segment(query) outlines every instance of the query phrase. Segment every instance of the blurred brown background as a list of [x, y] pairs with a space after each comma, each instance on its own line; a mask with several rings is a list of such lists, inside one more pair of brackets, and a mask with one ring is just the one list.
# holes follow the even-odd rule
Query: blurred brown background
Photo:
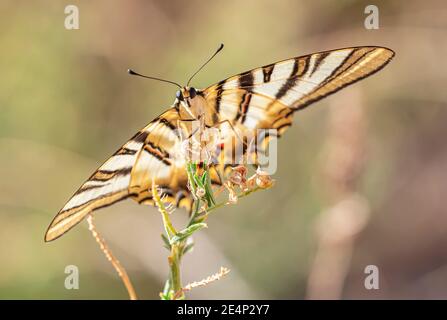
[[[47, 244], [43, 242], [44, 232], [51, 219], [93, 170], [138, 130], [172, 103], [176, 89], [171, 86], [128, 76], [125, 71], [130, 66], [141, 72], [182, 82], [223, 42], [227, 47], [194, 81], [194, 86], [201, 88], [239, 72], [278, 60], [317, 51], [360, 45], [382, 45], [396, 50], [396, 58], [383, 71], [297, 114], [295, 124], [279, 142], [279, 167], [274, 188], [242, 199], [238, 205], [222, 209], [208, 221], [209, 228], [198, 233], [195, 250], [184, 259], [184, 283], [201, 279], [225, 266], [233, 270], [224, 280], [190, 292], [189, 298], [262, 298], [285, 299], [322, 298], [346, 299], [407, 298], [447, 298], [447, 213], [445, 207], [447, 195], [447, 74], [447, 7], [445, 1], [184, 1], [21, 1], [3, 0], [0, 5], [0, 262], [0, 298], [127, 299], [126, 291], [83, 223], [57, 241]], [[156, 299], [167, 276], [167, 252], [160, 243], [161, 219], [154, 208], [139, 206], [130, 199], [96, 213], [96, 225], [129, 272], [140, 298]], [[376, 3], [380, 11], [379, 30], [368, 30], [364, 28], [365, 6]], [[66, 30], [64, 8], [70, 4], [76, 4], [80, 11], [80, 30]], [[65, 265], [77, 265], [80, 272], [80, 290], [65, 290]], [[376, 265], [380, 271], [380, 290], [365, 290], [366, 265]], [[178, 211], [175, 218], [178, 225], [186, 220], [185, 214]]]

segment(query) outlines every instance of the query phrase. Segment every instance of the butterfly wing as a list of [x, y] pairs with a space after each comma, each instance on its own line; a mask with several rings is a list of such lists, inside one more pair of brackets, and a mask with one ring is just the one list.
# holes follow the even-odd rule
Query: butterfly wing
[[131, 173], [131, 178], [129, 188], [130, 196], [140, 204], [145, 204], [154, 205], [151, 190], [153, 180], [161, 190], [164, 196], [165, 201], [173, 204], [178, 207], [182, 207], [190, 211], [192, 206], [192, 200], [187, 187], [187, 174], [185, 168], [185, 158], [182, 153], [181, 142], [181, 137], [189, 134], [181, 131], [183, 127], [179, 126], [180, 118], [177, 108], [173, 108], [154, 121], [152, 126], [148, 129], [144, 144], [139, 153]]
[[151, 196], [150, 191], [153, 181], [163, 189], [163, 193], [168, 196], [166, 201], [188, 208], [192, 205], [186, 186], [186, 175], [181, 163], [175, 159], [174, 150], [179, 138], [174, 134], [175, 122], [178, 118], [178, 111], [174, 108], [170, 108], [140, 131], [125, 144], [102, 165], [95, 172], [78, 190], [53, 219], [45, 235], [45, 241], [51, 241], [61, 236], [81, 221], [89, 214], [95, 210], [111, 205], [119, 201], [130, 197], [141, 203], [151, 203]]
[[380, 70], [395, 56], [392, 50], [381, 47], [354, 47], [311, 54], [282, 61], [251, 70], [231, 77], [203, 90], [202, 93], [209, 103], [219, 115], [221, 119], [229, 120], [235, 124], [241, 124], [248, 128], [271, 128], [282, 129], [287, 123], [281, 120], [290, 116], [295, 112], [335, 92]]
[[[248, 71], [231, 77], [205, 89], [201, 93], [207, 101], [211, 109], [218, 114], [220, 121], [228, 121], [242, 132], [253, 131], [257, 129], [276, 129], [276, 135], [281, 136], [287, 128], [291, 126], [294, 112], [302, 109], [310, 104], [319, 100], [382, 69], [394, 57], [394, 52], [388, 48], [367, 46], [369, 47], [355, 47], [321, 52], [285, 60]], [[263, 149], [268, 145], [268, 138], [256, 147]]]

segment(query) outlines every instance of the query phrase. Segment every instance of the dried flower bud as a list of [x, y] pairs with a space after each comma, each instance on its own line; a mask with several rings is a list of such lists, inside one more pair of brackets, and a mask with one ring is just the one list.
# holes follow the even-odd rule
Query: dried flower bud
[[261, 170], [259, 166], [256, 171], [256, 185], [259, 187], [264, 189], [269, 188], [273, 185], [274, 181], [267, 172]]
[[256, 174], [252, 176], [247, 180], [246, 184], [246, 188], [248, 189], [252, 189], [256, 187], [256, 176], [257, 178]]
[[238, 174], [232, 174], [229, 178], [229, 180], [233, 183], [237, 185], [241, 184], [242, 180], [242, 177]]
[[246, 180], [247, 168], [244, 166], [238, 166], [234, 168], [233, 168], [231, 173], [229, 177], [229, 179], [233, 184], [244, 187], [245, 189]]
[[203, 198], [201, 197], [205, 196], [206, 193], [204, 189], [199, 187], [200, 188], [197, 188], [196, 192], [196, 196], [200, 198]]
[[247, 168], [245, 166], [241, 165], [238, 166], [233, 168], [233, 172], [237, 172], [238, 173], [242, 176], [245, 177], [247, 173]]

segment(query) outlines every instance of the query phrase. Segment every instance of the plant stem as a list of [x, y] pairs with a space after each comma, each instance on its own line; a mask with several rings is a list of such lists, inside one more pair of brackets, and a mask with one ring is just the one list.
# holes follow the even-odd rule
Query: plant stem
[[[155, 184], [152, 185], [152, 190], [153, 198], [162, 216], [166, 237], [163, 236], [166, 246], [170, 250], [170, 254], [168, 258], [169, 268], [169, 278], [162, 293], [160, 295], [163, 300], [172, 300], [185, 299], [184, 289], [181, 282], [181, 273], [180, 268], [182, 256], [192, 244], [187, 245], [187, 239], [196, 231], [207, 226], [203, 222], [213, 210], [226, 205], [229, 201], [224, 201], [216, 205], [207, 168], [203, 174], [198, 173], [196, 164], [192, 163], [188, 163], [186, 167], [188, 178], [188, 183], [194, 202], [191, 216], [185, 229], [178, 232], [171, 223], [169, 213], [164, 204]], [[260, 189], [260, 187], [256, 187], [242, 192], [236, 197], [242, 198]], [[201, 190], [205, 192], [203, 196], [197, 196], [197, 190]], [[206, 209], [201, 210], [201, 203], [204, 203]]]
[[169, 213], [165, 210], [161, 210], [162, 214], [163, 223], [165, 227], [165, 231], [169, 239], [177, 233], [171, 222], [169, 217]]
[[168, 258], [170, 269], [170, 289], [171, 296], [173, 293], [173, 299], [184, 299], [184, 295], [182, 291], [181, 276], [180, 270], [181, 256], [182, 245], [174, 244], [171, 247], [171, 254]]

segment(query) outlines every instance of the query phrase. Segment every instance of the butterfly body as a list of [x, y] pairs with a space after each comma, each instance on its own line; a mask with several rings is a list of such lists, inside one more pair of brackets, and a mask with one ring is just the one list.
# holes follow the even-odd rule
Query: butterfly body
[[[285, 60], [241, 73], [201, 90], [186, 86], [178, 91], [173, 106], [156, 118], [142, 129], [107, 160], [81, 187], [58, 213], [51, 223], [45, 236], [45, 241], [51, 241], [61, 236], [95, 210], [108, 206], [118, 201], [131, 198], [142, 204], [153, 204], [151, 188], [153, 182], [159, 186], [167, 197], [166, 201], [189, 210], [192, 205], [192, 196], [187, 186], [188, 182], [185, 166], [187, 159], [183, 148], [185, 140], [189, 141], [191, 137], [197, 134], [201, 135], [207, 129], [217, 129], [222, 141], [212, 141], [210, 154], [212, 159], [222, 159], [225, 155], [233, 153], [235, 146], [224, 149], [212, 149], [230, 140], [241, 146], [244, 154], [256, 159], [248, 147], [250, 141], [246, 136], [256, 136], [258, 130], [269, 129], [269, 133], [255, 139], [264, 150], [274, 136], [279, 137], [291, 126], [293, 117], [296, 112], [325, 97], [382, 69], [394, 57], [394, 52], [386, 47], [364, 46], [325, 51]], [[218, 184], [222, 182], [217, 175], [212, 177], [212, 182]], [[241, 158], [233, 156], [229, 158], [237, 161]], [[217, 163], [216, 166], [225, 167], [224, 163]]]
[[177, 93], [177, 97], [174, 103], [175, 108], [179, 111], [179, 121], [193, 121], [203, 119], [204, 125], [208, 127], [212, 127], [216, 125], [218, 121], [217, 113], [209, 104], [203, 96], [201, 91], [191, 87], [184, 87]]

